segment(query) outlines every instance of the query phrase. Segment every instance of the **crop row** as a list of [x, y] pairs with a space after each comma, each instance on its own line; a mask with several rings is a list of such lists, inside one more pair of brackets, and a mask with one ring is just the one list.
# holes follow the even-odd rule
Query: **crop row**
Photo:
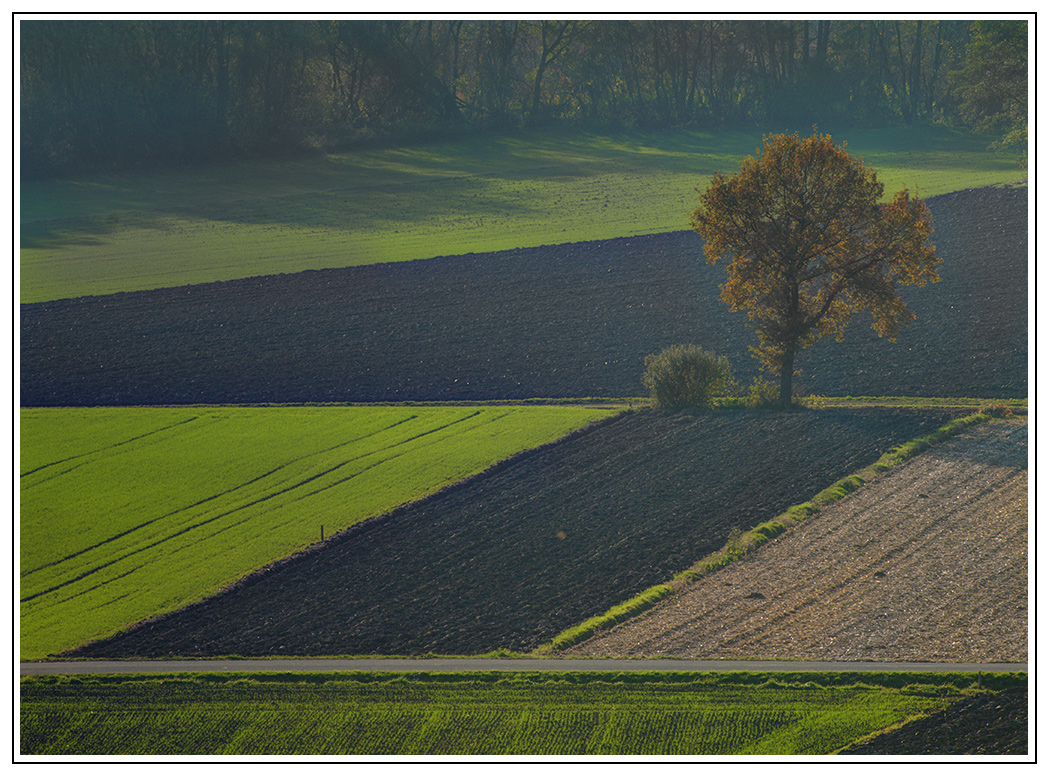
[[311, 682], [289, 677], [232, 674], [188, 679], [143, 676], [122, 681], [111, 678], [28, 678], [21, 685], [21, 746], [23, 754], [202, 755], [311, 754], [424, 755], [488, 754], [573, 755], [823, 754], [839, 749], [866, 735], [917, 714], [946, 707], [960, 692], [948, 685], [926, 694], [868, 686], [823, 686], [811, 681], [803, 685], [735, 684], [730, 680], [682, 683], [635, 679], [631, 682], [575, 681], [575, 675], [545, 680], [523, 675], [511, 681], [480, 681], [469, 677], [418, 679], [396, 674], [362, 681], [348, 675]]
[[457, 482], [521, 451], [549, 442], [615, 411], [568, 407], [322, 408], [198, 408], [23, 409], [21, 416], [20, 541], [23, 657], [37, 657], [72, 646], [197, 599], [253, 571], [357, 523]]

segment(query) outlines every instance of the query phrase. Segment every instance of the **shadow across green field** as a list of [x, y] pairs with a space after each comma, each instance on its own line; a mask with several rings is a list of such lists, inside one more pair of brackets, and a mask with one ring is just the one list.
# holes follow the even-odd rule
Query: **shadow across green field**
[[619, 171], [686, 172], [709, 176], [719, 165], [728, 166], [762, 140], [758, 133], [638, 133], [605, 136], [592, 133], [532, 132], [374, 151], [333, 154], [307, 159], [104, 176], [82, 181], [30, 183], [23, 190], [21, 242], [22, 248], [55, 248], [65, 245], [86, 245], [129, 226], [163, 228], [174, 219], [195, 219], [251, 225], [344, 228], [349, 212], [363, 208], [381, 215], [383, 221], [413, 223], [466, 207], [479, 214], [517, 210], [519, 215], [540, 219], [545, 213], [541, 200], [531, 205], [528, 198], [492, 185], [500, 180], [538, 184], [590, 177]]
[[[82, 179], [25, 182], [20, 189], [21, 299], [29, 302], [258, 276], [280, 272], [342, 267], [662, 232], [687, 227], [696, 194], [715, 171], [731, 171], [763, 144], [760, 130], [676, 131], [618, 133], [539, 131], [477, 136], [389, 149], [367, 149], [302, 158], [105, 175]], [[875, 165], [890, 194], [905, 186], [928, 196], [972, 186], [1006, 183], [1019, 177], [1010, 160], [985, 149], [986, 139], [941, 128], [917, 130], [842, 131], [835, 137]]]
[[[341, 153], [277, 162], [249, 163], [102, 176], [81, 180], [27, 183], [22, 194], [21, 247], [50, 247], [112, 233], [131, 222], [139, 226], [162, 226], [173, 217], [239, 223], [340, 228], [345, 225], [347, 199], [368, 195], [371, 208], [388, 219], [414, 221], [447, 211], [456, 200], [478, 198], [471, 205], [477, 209], [530, 208], [512, 197], [488, 199], [491, 179], [537, 182], [591, 177], [617, 172], [690, 173], [704, 178], [717, 170], [730, 171], [762, 144], [762, 131], [641, 131], [629, 133], [541, 132], [480, 136], [464, 141], [423, 144], [394, 149]], [[967, 169], [991, 172], [1003, 170], [1003, 159], [987, 152], [987, 139], [941, 128], [923, 130], [833, 131], [834, 136], [881, 169], [958, 165], [960, 154], [967, 155]], [[413, 199], [412, 192], [440, 186], [440, 195]]]

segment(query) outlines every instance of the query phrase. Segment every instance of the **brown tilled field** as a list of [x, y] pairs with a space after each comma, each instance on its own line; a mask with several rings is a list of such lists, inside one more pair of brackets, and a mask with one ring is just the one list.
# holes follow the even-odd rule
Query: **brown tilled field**
[[736, 657], [984, 662], [1026, 662], [1028, 654], [1028, 520], [1027, 422], [1013, 420], [980, 425], [950, 440], [815, 515], [805, 523], [738, 562], [693, 583], [642, 615], [567, 651], [572, 656], [668, 656], [711, 658]]

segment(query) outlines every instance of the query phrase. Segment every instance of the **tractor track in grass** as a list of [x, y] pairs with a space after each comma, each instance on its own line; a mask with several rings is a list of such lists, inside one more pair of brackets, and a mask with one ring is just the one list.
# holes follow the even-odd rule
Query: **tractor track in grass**
[[888, 449], [942, 426], [952, 415], [944, 411], [828, 410], [783, 413], [723, 412], [666, 414], [648, 410], [631, 412], [431, 499], [362, 523], [311, 550], [244, 579], [217, 596], [74, 651], [81, 658], [243, 655], [476, 655], [502, 649], [526, 653], [570, 627], [621, 601], [625, 594], [659, 583], [722, 546], [732, 527], [748, 528], [777, 514], [872, 461]]

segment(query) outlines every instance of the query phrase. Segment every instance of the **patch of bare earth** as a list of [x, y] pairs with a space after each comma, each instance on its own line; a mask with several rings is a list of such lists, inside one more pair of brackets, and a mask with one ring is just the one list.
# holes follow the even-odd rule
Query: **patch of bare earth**
[[654, 608], [565, 652], [577, 656], [643, 656], [793, 658], [807, 659], [1013, 662], [1027, 660], [1028, 632], [1028, 521], [1027, 422], [1015, 420], [982, 424], [938, 446], [862, 488], [734, 564], [691, 583]]

